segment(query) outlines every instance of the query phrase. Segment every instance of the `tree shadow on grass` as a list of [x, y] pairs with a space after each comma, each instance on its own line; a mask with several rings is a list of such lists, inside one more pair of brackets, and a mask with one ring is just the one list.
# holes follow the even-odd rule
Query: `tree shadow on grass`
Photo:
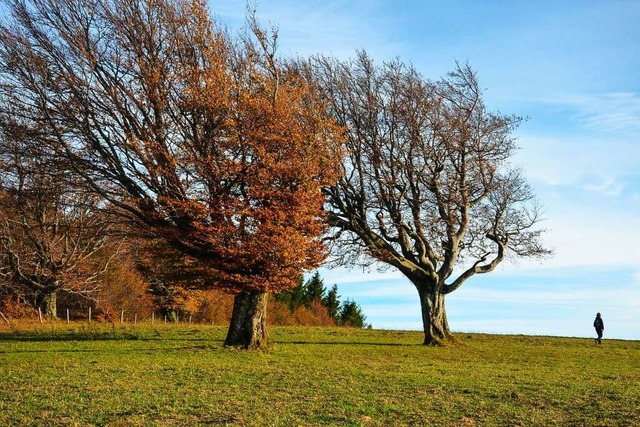
[[218, 350], [223, 349], [222, 345], [190, 345], [192, 346], [166, 347], [154, 347], [114, 349], [115, 348], [104, 348], [88, 349], [84, 348], [80, 349], [34, 349], [26, 350], [22, 349], [18, 350], [0, 350], [0, 355], [18, 354], [61, 353], [71, 354], [76, 353], [98, 354], [100, 353], [113, 355], [114, 354], [150, 353], [166, 353], [191, 350]]
[[142, 335], [130, 332], [104, 332], [100, 333], [84, 332], [58, 333], [46, 332], [38, 333], [28, 332], [30, 333], [14, 332], [0, 332], [0, 343], [5, 342], [69, 342], [78, 341], [82, 342], [89, 341], [183, 341], [187, 342], [191, 341], [200, 342], [204, 341], [209, 342], [221, 342], [224, 340], [219, 338], [197, 337], [165, 337], [160, 334], [154, 336]]

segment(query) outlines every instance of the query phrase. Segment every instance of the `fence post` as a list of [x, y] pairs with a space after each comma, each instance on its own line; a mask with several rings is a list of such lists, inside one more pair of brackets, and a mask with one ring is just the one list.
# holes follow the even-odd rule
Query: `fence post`
[[41, 323], [43, 323], [42, 316], [42, 312], [40, 307], [38, 307], [39, 321]]
[[192, 321], [192, 316], [190, 313], [189, 318], [189, 322], [191, 325]]
[[70, 322], [69, 310], [67, 307], [66, 312], [66, 319], [68, 325]]
[[137, 313], [135, 313], [134, 316], [134, 325], [137, 325]]
[[151, 324], [154, 325], [155, 317], [155, 312], [152, 312], [152, 315]]
[[121, 310], [121, 312], [120, 323], [123, 324], [124, 322], [124, 310]]
[[92, 317], [92, 311], [91, 307], [89, 307], [88, 314], [88, 319], [89, 323], [91, 323]]

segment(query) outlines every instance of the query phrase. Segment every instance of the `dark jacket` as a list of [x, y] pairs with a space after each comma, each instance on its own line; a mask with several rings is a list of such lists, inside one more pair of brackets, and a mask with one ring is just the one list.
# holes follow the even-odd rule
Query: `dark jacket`
[[596, 317], [593, 324], [596, 330], [604, 330], [604, 323], [601, 317]]

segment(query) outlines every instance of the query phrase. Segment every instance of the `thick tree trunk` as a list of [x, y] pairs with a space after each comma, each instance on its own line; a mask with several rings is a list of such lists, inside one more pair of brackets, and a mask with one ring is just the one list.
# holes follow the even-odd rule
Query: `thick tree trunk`
[[447, 341], [453, 338], [448, 324], [445, 307], [445, 295], [441, 293], [424, 291], [419, 291], [423, 321], [424, 335], [424, 345], [442, 345]]
[[246, 349], [259, 349], [266, 348], [268, 339], [266, 324], [267, 294], [256, 292], [241, 292], [235, 296], [232, 316], [227, 336], [225, 342], [225, 346], [237, 346]]
[[41, 311], [44, 316], [50, 319], [57, 319], [57, 296], [56, 291], [50, 291], [50, 292], [38, 295], [37, 304]]

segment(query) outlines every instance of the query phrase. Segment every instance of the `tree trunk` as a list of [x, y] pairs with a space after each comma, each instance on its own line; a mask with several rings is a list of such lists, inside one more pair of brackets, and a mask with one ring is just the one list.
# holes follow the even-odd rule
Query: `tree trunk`
[[424, 334], [424, 345], [442, 345], [447, 341], [453, 338], [448, 324], [445, 307], [445, 295], [441, 293], [424, 291], [419, 290], [423, 322]]
[[51, 291], [46, 293], [38, 295], [37, 304], [41, 310], [44, 316], [50, 319], [57, 319], [57, 296], [56, 291]]
[[266, 348], [268, 339], [266, 323], [267, 294], [256, 292], [241, 292], [235, 296], [232, 316], [227, 336], [225, 342], [225, 346], [237, 346], [246, 349], [259, 349]]

